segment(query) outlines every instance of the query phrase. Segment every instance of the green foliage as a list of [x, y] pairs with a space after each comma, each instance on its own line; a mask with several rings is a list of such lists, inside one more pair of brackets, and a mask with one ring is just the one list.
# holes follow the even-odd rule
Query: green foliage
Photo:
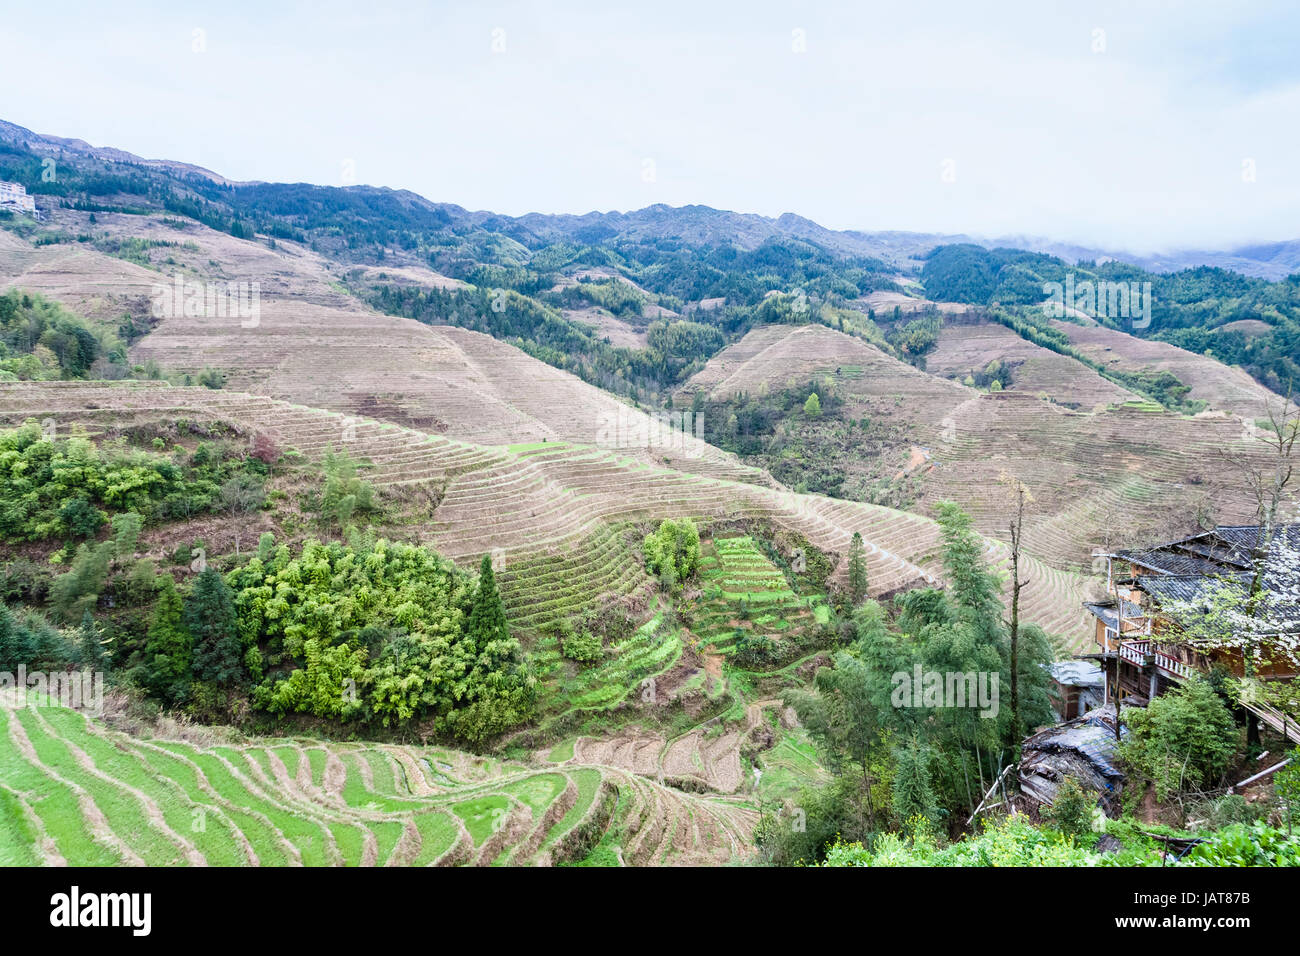
[[347, 528], [355, 516], [372, 514], [376, 510], [373, 486], [358, 476], [357, 466], [345, 450], [336, 453], [328, 449], [321, 460], [324, 483], [319, 497], [318, 512], [322, 524], [328, 527]]
[[1125, 710], [1125, 721], [1130, 733], [1119, 750], [1122, 761], [1154, 784], [1158, 799], [1165, 800], [1172, 794], [1209, 787], [1223, 774], [1237, 745], [1237, 730], [1227, 707], [1207, 681], [1193, 678], [1153, 699], [1146, 708], [1130, 708]]
[[1182, 866], [1247, 867], [1300, 867], [1300, 836], [1278, 830], [1262, 822], [1251, 824], [1236, 824], [1215, 833], [1207, 841], [1192, 848], [1177, 864]]
[[943, 324], [943, 316], [937, 313], [928, 313], [896, 326], [887, 336], [887, 340], [898, 352], [901, 357], [920, 368], [925, 369], [925, 356], [936, 346]]
[[811, 418], [815, 418], [820, 417], [822, 410], [820, 400], [816, 392], [812, 392], [808, 397], [804, 404], [803, 410], [806, 417]]
[[58, 305], [39, 296], [12, 289], [0, 295], [0, 379], [41, 380], [86, 378], [97, 359], [103, 358], [120, 368], [114, 377], [123, 377], [125, 373], [125, 350], [112, 336], [104, 336], [105, 342], [83, 321]]
[[53, 580], [50, 590], [50, 604], [58, 618], [66, 622], [78, 620], [87, 612], [95, 608], [107, 582], [110, 566], [115, 550], [113, 542], [105, 542], [100, 544], [86, 543], [78, 547], [69, 571]]
[[953, 597], [957, 604], [974, 616], [987, 634], [1001, 620], [1002, 608], [999, 600], [1000, 584], [984, 563], [984, 542], [975, 532], [970, 517], [953, 502], [940, 502], [937, 507], [937, 519], [944, 543], [943, 562]]
[[895, 773], [893, 781], [893, 806], [895, 817], [906, 822], [919, 818], [931, 824], [935, 823], [939, 815], [937, 803], [931, 784], [930, 764], [934, 754], [914, 736], [905, 746], [897, 748], [895, 752]]
[[84, 438], [50, 439], [36, 422], [28, 422], [19, 428], [0, 433], [0, 536], [13, 541], [35, 541], [53, 538], [84, 538], [94, 536], [108, 519], [106, 513], [135, 512], [142, 524], [169, 518], [185, 518], [217, 509], [220, 483], [235, 476], [248, 475], [251, 482], [264, 466], [255, 460], [227, 456], [226, 449], [205, 446], [186, 463], [141, 450], [99, 449]]
[[308, 542], [297, 559], [282, 545], [264, 559], [261, 553], [230, 575], [244, 648], [256, 648], [271, 670], [254, 695], [255, 704], [276, 713], [305, 713], [332, 720], [376, 719], [386, 725], [431, 717], [437, 732], [477, 742], [530, 718], [535, 710], [535, 682], [520, 658], [519, 643], [511, 636], [490, 562], [485, 558], [477, 583], [429, 549], [384, 541], [367, 541], [358, 536], [351, 544]]
[[600, 659], [604, 653], [603, 641], [599, 635], [587, 630], [576, 630], [568, 621], [562, 623], [559, 642], [563, 657], [582, 663], [590, 663]]
[[1289, 754], [1290, 764], [1275, 774], [1273, 778], [1274, 792], [1277, 798], [1282, 804], [1286, 815], [1288, 832], [1292, 831], [1296, 819], [1300, 814], [1300, 748], [1293, 748]]
[[629, 283], [617, 278], [597, 279], [583, 279], [565, 290], [566, 299], [579, 300], [573, 304], [579, 304], [582, 300], [605, 309], [615, 315], [629, 317], [640, 317], [647, 299]]
[[[1004, 307], [993, 311], [993, 319], [1009, 324], [1005, 309], [1034, 310], [1048, 298], [1042, 287], [1045, 282], [1063, 283], [1067, 273], [1074, 273], [1075, 282], [1151, 282], [1151, 324], [1142, 328], [1126, 327], [1132, 334], [1157, 339], [1234, 366], [1240, 366], [1265, 386], [1285, 394], [1288, 384], [1300, 381], [1300, 276], [1277, 282], [1248, 277], [1222, 268], [1202, 266], [1171, 273], [1153, 273], [1123, 262], [1070, 264], [1051, 256], [1012, 249], [987, 250], [971, 244], [938, 247], [929, 253], [921, 277], [930, 298]], [[1195, 404], [1185, 402], [1186, 387], [1171, 375], [1156, 373], [1113, 373], [1077, 354], [1061, 331], [1020, 317], [1015, 331], [1040, 344], [1076, 357], [1114, 379], [1178, 410], [1195, 412]], [[1256, 335], [1223, 328], [1229, 324], [1244, 319], [1263, 320], [1269, 327]], [[1099, 321], [1112, 325], [1125, 321], [1100, 314]]]
[[670, 588], [690, 578], [698, 569], [700, 556], [699, 533], [693, 521], [689, 518], [677, 519], [664, 519], [655, 531], [643, 540], [643, 553], [648, 571], [653, 574], [667, 574]]
[[183, 623], [184, 602], [171, 575], [162, 575], [160, 579], [158, 594], [147, 633], [144, 670], [147, 687], [155, 695], [168, 702], [179, 702], [185, 699], [193, 674], [193, 638]]
[[1044, 815], [1054, 828], [1082, 843], [1094, 836], [1093, 831], [1094, 810], [1096, 806], [1096, 800], [1080, 787], [1074, 777], [1066, 777], [1058, 789], [1055, 802], [1044, 811]]
[[855, 607], [865, 599], [868, 591], [867, 570], [864, 545], [860, 532], [855, 531], [852, 537], [849, 550], [848, 579], [850, 599]]
[[11, 610], [7, 605], [0, 605], [0, 669], [14, 674], [21, 664], [32, 670], [53, 670], [76, 665], [79, 659], [79, 651], [62, 633], [36, 612]]

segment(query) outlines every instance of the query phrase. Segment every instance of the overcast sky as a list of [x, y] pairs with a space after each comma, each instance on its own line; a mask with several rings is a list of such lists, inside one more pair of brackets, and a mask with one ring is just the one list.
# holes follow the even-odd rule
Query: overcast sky
[[0, 21], [0, 118], [43, 132], [209, 167], [231, 178], [340, 184], [349, 181], [411, 189], [435, 200], [507, 213], [591, 211], [696, 203], [773, 216], [792, 211], [834, 228], [1036, 235], [1140, 252], [1300, 237], [1300, 7], [1282, 2], [921, 2], [650, 2], [418, 3], [122, 2], [7, 3]]

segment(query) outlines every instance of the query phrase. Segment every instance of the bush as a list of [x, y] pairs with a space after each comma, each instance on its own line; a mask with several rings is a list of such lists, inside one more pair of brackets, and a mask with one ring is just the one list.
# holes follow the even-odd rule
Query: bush
[[699, 534], [693, 521], [688, 518], [677, 520], [667, 519], [661, 522], [656, 531], [644, 538], [643, 551], [648, 571], [653, 574], [666, 576], [675, 584], [688, 579], [697, 571], [700, 557]]
[[1080, 787], [1074, 778], [1067, 776], [1057, 792], [1056, 801], [1049, 807], [1045, 809], [1043, 815], [1058, 831], [1081, 842], [1091, 837], [1093, 833], [1094, 812], [1096, 805], [1096, 800]]
[[599, 636], [584, 630], [576, 631], [566, 622], [565, 627], [560, 639], [561, 651], [565, 657], [578, 662], [587, 663], [600, 659], [603, 655], [603, 644]]
[[1195, 678], [1152, 700], [1146, 708], [1132, 708], [1125, 711], [1125, 719], [1131, 733], [1120, 747], [1120, 757], [1131, 768], [1152, 782], [1158, 799], [1165, 800], [1172, 794], [1206, 787], [1222, 776], [1237, 745], [1237, 731], [1229, 709], [1206, 681]]

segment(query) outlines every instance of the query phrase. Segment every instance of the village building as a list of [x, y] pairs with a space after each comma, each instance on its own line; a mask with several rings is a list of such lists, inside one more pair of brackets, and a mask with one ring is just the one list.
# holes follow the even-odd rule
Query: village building
[[[1250, 653], [1250, 673], [1263, 680], [1288, 680], [1296, 678], [1295, 662], [1271, 649], [1267, 634], [1249, 651], [1230, 647], [1211, 647], [1187, 637], [1192, 618], [1208, 614], [1214, 601], [1226, 593], [1249, 594], [1260, 566], [1260, 590], [1274, 594], [1293, 587], [1283, 570], [1260, 556], [1260, 528], [1252, 526], [1220, 526], [1208, 531], [1153, 547], [1100, 553], [1106, 560], [1106, 599], [1083, 605], [1094, 620], [1097, 652], [1085, 656], [1099, 662], [1104, 672], [1103, 702], [1141, 706], [1180, 682], [1218, 667], [1239, 678], [1247, 673], [1246, 653]], [[1300, 636], [1300, 602], [1270, 601], [1269, 621], [1276, 624], [1275, 638]], [[1300, 739], [1300, 726], [1268, 706], [1247, 702], [1243, 706], [1261, 721], [1293, 740]], [[1300, 524], [1276, 526], [1269, 549], [1271, 554], [1300, 555]]]
[[0, 209], [13, 209], [35, 215], [36, 211], [34, 199], [28, 194], [24, 186], [20, 184], [0, 181]]
[[1105, 704], [1105, 674], [1102, 668], [1090, 660], [1073, 659], [1054, 662], [1050, 667], [1051, 682], [1047, 690], [1058, 721], [1068, 721], [1080, 717]]

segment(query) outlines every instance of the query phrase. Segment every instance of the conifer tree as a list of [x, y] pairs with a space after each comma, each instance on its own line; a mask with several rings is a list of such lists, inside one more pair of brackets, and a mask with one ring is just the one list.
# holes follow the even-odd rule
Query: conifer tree
[[103, 645], [102, 633], [88, 610], [83, 613], [82, 621], [77, 631], [76, 641], [78, 658], [81, 666], [93, 672], [105, 672], [108, 667], [108, 655]]
[[184, 623], [193, 639], [193, 668], [195, 677], [199, 680], [226, 686], [236, 683], [243, 675], [241, 640], [237, 628], [237, 615], [230, 589], [222, 577], [215, 569], [209, 568], [198, 575], [184, 604]]
[[852, 602], [854, 606], [860, 604], [867, 594], [868, 584], [864, 545], [860, 532], [854, 532], [850, 546], [848, 572], [849, 588]]
[[498, 589], [490, 557], [486, 554], [481, 561], [478, 585], [475, 591], [466, 628], [475, 648], [481, 653], [489, 649], [496, 641], [510, 641], [510, 633], [503, 602]]
[[909, 743], [895, 751], [896, 768], [893, 783], [893, 804], [895, 815], [904, 824], [918, 817], [934, 824], [938, 815], [937, 804], [931, 783], [929, 764], [931, 754], [929, 749], [914, 737]]
[[154, 693], [171, 700], [183, 699], [192, 676], [193, 652], [193, 639], [183, 624], [184, 603], [171, 575], [164, 575], [160, 578], [158, 595], [153, 615], [147, 634], [145, 656], [146, 682]]

